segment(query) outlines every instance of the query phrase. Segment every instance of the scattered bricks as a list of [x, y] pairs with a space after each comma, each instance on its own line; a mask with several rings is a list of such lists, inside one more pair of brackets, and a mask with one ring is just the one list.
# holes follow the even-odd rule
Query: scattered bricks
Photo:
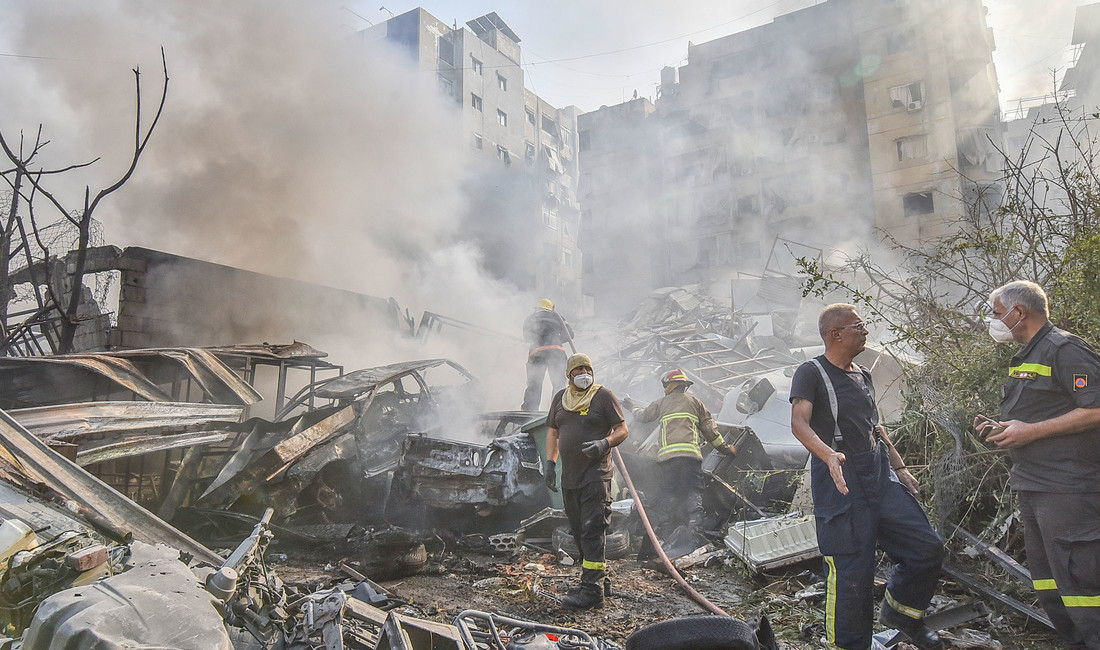
[[79, 572], [84, 572], [106, 563], [108, 559], [108, 555], [107, 548], [101, 545], [93, 545], [72, 553], [67, 556], [65, 562], [67, 566]]

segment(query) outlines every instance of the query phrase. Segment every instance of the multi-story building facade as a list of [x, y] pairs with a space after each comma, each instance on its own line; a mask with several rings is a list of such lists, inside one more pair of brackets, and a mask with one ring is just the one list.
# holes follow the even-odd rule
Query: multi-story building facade
[[[581, 240], [626, 226], [651, 233], [652, 249], [636, 253], [651, 261], [656, 279], [633, 296], [623, 296], [622, 286], [599, 273], [585, 274], [585, 291], [593, 295], [599, 310], [604, 301], [629, 304], [655, 285], [718, 281], [740, 271], [761, 273], [778, 237], [825, 248], [852, 248], [892, 237], [910, 245], [938, 234], [965, 213], [964, 196], [972, 193], [965, 176], [976, 184], [995, 182], [1000, 173], [994, 145], [1000, 138], [996, 80], [991, 54], [994, 46], [979, 0], [831, 0], [775, 19], [773, 23], [688, 48], [688, 64], [663, 71], [659, 95], [643, 129], [631, 126], [638, 114], [627, 109], [631, 102], [580, 116], [581, 160], [583, 210], [593, 216]], [[640, 155], [644, 150], [648, 156], [623, 168], [622, 175], [646, 179], [627, 194], [606, 161]], [[615, 134], [630, 128], [648, 145]]]
[[405, 51], [421, 70], [436, 77], [443, 95], [460, 108], [463, 129], [468, 133], [470, 145], [483, 167], [477, 175], [483, 182], [471, 190], [471, 214], [454, 216], [465, 219], [473, 235], [484, 244], [488, 269], [541, 297], [548, 297], [574, 313], [581, 309], [581, 252], [577, 245], [580, 215], [576, 194], [578, 180], [576, 107], [556, 108], [524, 87], [520, 39], [495, 12], [469, 21], [465, 27], [447, 25], [419, 7], [361, 32], [366, 39], [385, 39]]

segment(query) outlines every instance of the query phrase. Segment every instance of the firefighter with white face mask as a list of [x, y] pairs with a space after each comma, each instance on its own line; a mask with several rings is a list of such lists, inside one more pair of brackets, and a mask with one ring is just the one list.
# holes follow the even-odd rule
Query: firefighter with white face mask
[[1100, 356], [1082, 339], [1054, 326], [1049, 319], [1047, 296], [1041, 287], [1033, 282], [1017, 281], [1000, 287], [991, 294], [992, 314], [988, 321], [989, 333], [997, 342], [1015, 342], [1021, 346], [1010, 362], [1000, 408], [1000, 421], [978, 416], [973, 425], [988, 441], [1008, 450], [1012, 461], [1010, 484], [1018, 493], [1029, 568], [1038, 599], [1068, 648], [1100, 650]]
[[613, 473], [610, 449], [626, 440], [628, 433], [620, 403], [610, 390], [595, 383], [592, 362], [586, 354], [574, 354], [568, 360], [566, 374], [570, 384], [553, 397], [547, 419], [546, 461], [544, 471], [548, 490], [557, 491], [557, 459], [561, 457], [561, 486], [564, 509], [579, 551], [582, 570], [580, 585], [561, 600], [567, 606], [584, 609], [602, 606], [604, 601], [603, 583], [607, 574], [605, 543], [611, 515], [611, 480]]

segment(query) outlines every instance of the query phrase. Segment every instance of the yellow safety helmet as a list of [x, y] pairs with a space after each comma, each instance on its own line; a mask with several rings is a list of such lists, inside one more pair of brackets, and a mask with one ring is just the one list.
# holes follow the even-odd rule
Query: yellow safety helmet
[[552, 311], [554, 308], [553, 302], [546, 298], [544, 298], [538, 301], [538, 307], [545, 310]]

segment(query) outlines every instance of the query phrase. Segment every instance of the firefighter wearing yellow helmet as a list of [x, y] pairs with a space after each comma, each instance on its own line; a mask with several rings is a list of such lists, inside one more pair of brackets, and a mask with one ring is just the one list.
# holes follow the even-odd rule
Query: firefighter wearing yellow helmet
[[633, 406], [630, 411], [638, 422], [659, 421], [660, 441], [657, 456], [661, 487], [654, 505], [658, 515], [658, 534], [666, 538], [682, 525], [701, 542], [703, 529], [703, 511], [702, 498], [704, 483], [702, 468], [702, 446], [708, 442], [721, 453], [731, 456], [736, 454], [735, 446], [725, 443], [709, 410], [699, 399], [686, 392], [693, 382], [682, 369], [676, 368], [666, 373], [662, 378], [665, 396], [645, 407]]

